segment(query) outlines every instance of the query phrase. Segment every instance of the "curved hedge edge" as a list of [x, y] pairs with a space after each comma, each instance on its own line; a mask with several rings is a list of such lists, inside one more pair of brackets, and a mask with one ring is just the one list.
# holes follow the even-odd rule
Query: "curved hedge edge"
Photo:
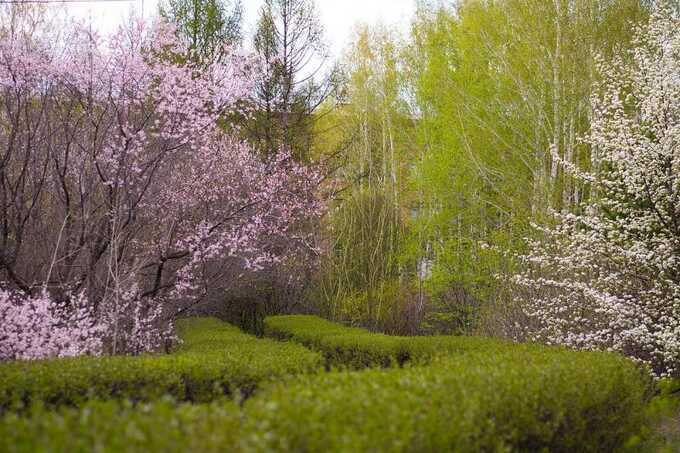
[[646, 377], [631, 361], [613, 354], [560, 351], [527, 352], [521, 351], [466, 355], [464, 361], [456, 358], [440, 359], [430, 366], [401, 369], [330, 373], [302, 379], [296, 384], [269, 388], [245, 404], [247, 430], [262, 427], [264, 432], [255, 431], [256, 440], [265, 450], [288, 451], [616, 451], [640, 428], [647, 382]]
[[247, 398], [265, 381], [280, 379], [290, 375], [318, 372], [323, 366], [323, 356], [298, 344], [262, 339], [246, 334], [234, 327], [212, 318], [197, 318], [179, 322], [177, 328], [186, 341], [174, 353], [162, 356], [116, 357], [85, 357], [27, 362], [15, 362], [0, 364], [0, 413], [11, 410], [23, 410], [38, 401], [50, 407], [66, 405], [79, 406], [91, 399], [128, 399], [134, 401], [149, 401], [168, 395], [180, 401], [206, 402], [225, 395]]
[[68, 409], [52, 412], [38, 408], [25, 417], [10, 415], [0, 420], [0, 436], [16, 451], [127, 451], [374, 451], [378, 452], [409, 451], [617, 451], [640, 426], [646, 377], [629, 361], [613, 354], [544, 351], [540, 353], [515, 352], [468, 355], [465, 360], [439, 359], [434, 364], [417, 368], [335, 372], [304, 376], [285, 384], [271, 384], [247, 402], [241, 410], [231, 402], [202, 405], [189, 405], [163, 401], [137, 407], [120, 402], [88, 403], [82, 410]]
[[372, 367], [382, 367], [403, 366], [407, 363], [416, 364], [427, 364], [437, 356], [522, 348], [530, 350], [541, 350], [545, 347], [534, 345], [520, 345], [497, 339], [481, 337], [446, 336], [427, 336], [405, 337], [373, 333], [361, 328], [347, 327], [315, 316], [295, 315], [267, 317], [264, 322], [266, 336], [281, 340], [297, 342], [324, 354], [327, 368], [339, 368], [360, 369]]

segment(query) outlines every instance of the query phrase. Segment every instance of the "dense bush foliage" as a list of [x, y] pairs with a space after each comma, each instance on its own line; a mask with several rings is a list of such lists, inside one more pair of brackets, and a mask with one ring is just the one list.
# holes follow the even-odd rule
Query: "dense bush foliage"
[[528, 345], [515, 345], [501, 340], [479, 337], [437, 336], [403, 337], [372, 333], [362, 328], [348, 327], [313, 316], [295, 315], [270, 317], [265, 319], [265, 334], [275, 338], [297, 341], [324, 354], [329, 366], [347, 367], [355, 369], [376, 366], [386, 367], [396, 365], [402, 365], [407, 362], [425, 364], [438, 355], [460, 354], [464, 352], [539, 348]]
[[630, 450], [669, 453], [678, 451], [680, 444], [680, 397], [680, 380], [664, 379], [656, 381], [654, 395], [645, 409], [645, 421], [639, 433], [629, 441]]
[[0, 365], [0, 409], [20, 409], [38, 401], [48, 406], [79, 405], [90, 399], [127, 399], [146, 402], [169, 394], [177, 400], [207, 401], [220, 396], [241, 393], [248, 395], [264, 380], [317, 370], [322, 362], [321, 356], [301, 346], [260, 339], [243, 333], [236, 328], [214, 319], [200, 318], [179, 321], [177, 330], [185, 342], [175, 353], [161, 356], [119, 357], [83, 357], [31, 362], [13, 362]]
[[321, 314], [326, 317], [357, 323], [387, 332], [401, 334], [416, 331], [420, 320], [417, 298], [406, 282], [399, 279], [401, 266], [398, 249], [404, 233], [404, 221], [392, 197], [379, 189], [371, 189], [370, 184], [367, 189], [358, 190], [344, 198], [342, 203], [328, 220], [328, 234], [334, 239], [327, 244], [326, 258], [321, 264], [316, 288], [311, 297], [315, 298]]
[[611, 451], [619, 447], [638, 426], [645, 387], [641, 373], [633, 364], [618, 356], [596, 353], [581, 354], [547, 350], [542, 353], [464, 354], [463, 360], [453, 359], [427, 367], [398, 370], [331, 373], [284, 387], [280, 386], [246, 404], [246, 413], [264, 432], [259, 437], [264, 449], [287, 451], [533, 451], [544, 449], [551, 451]]
[[90, 403], [83, 410], [69, 409], [57, 413], [36, 409], [26, 418], [9, 415], [0, 422], [0, 437], [7, 440], [11, 451], [63, 450], [72, 451], [115, 451], [122, 448], [128, 451], [503, 451], [511, 450], [590, 451], [609, 451], [619, 448], [637, 428], [640, 421], [646, 380], [633, 363], [613, 354], [568, 352], [561, 350], [546, 349], [541, 352], [512, 351], [463, 354], [464, 360], [445, 360], [426, 367], [356, 372], [335, 372], [274, 385], [247, 401], [241, 413], [230, 403], [174, 407], [169, 401], [133, 407], [111, 403]]
[[362, 328], [348, 327], [314, 316], [294, 315], [270, 317], [265, 319], [265, 335], [277, 338], [295, 341], [323, 353], [329, 366], [349, 367], [357, 369], [374, 366], [380, 366], [384, 367], [403, 364], [406, 360], [403, 337], [390, 336], [377, 333], [372, 333]]
[[29, 416], [9, 414], [0, 421], [0, 451], [7, 452], [63, 451], [74, 452], [137, 452], [236, 451], [235, 446], [241, 423], [238, 405], [227, 401], [222, 401], [207, 405], [177, 404], [171, 400], [135, 405], [128, 402], [113, 401], [88, 403], [82, 408], [63, 408], [57, 412], [35, 407]]

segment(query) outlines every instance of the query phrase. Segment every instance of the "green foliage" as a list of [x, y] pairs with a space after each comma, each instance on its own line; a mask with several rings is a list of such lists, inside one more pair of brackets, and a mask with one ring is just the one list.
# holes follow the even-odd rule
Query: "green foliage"
[[421, 364], [429, 363], [436, 357], [442, 355], [454, 355], [468, 352], [519, 349], [530, 350], [541, 347], [528, 345], [516, 345], [496, 339], [476, 337], [440, 336], [404, 337], [372, 333], [364, 329], [344, 326], [313, 316], [277, 316], [265, 318], [265, 335], [280, 339], [296, 341], [310, 348], [321, 352], [325, 356], [328, 366], [355, 369], [374, 367], [402, 366], [407, 362]]
[[401, 56], [404, 46], [396, 31], [386, 26], [356, 26], [351, 46], [342, 61], [345, 72], [344, 98], [348, 101], [320, 120], [319, 129], [334, 131], [319, 136], [318, 154], [337, 156], [335, 182], [340, 187], [328, 220], [328, 247], [321, 267], [319, 281], [310, 297], [319, 307], [323, 316], [392, 333], [410, 333], [417, 330], [418, 317], [414, 316], [411, 279], [407, 270], [415, 268], [414, 263], [404, 263], [401, 258], [407, 217], [410, 213], [411, 201], [406, 185], [413, 152], [411, 136], [414, 129], [414, 122], [408, 113], [407, 103], [402, 96], [406, 89]]
[[475, 332], [478, 326], [480, 315], [480, 302], [471, 294], [467, 288], [461, 286], [455, 287], [455, 286], [439, 292], [435, 297], [431, 298], [429, 309], [422, 321], [420, 328], [423, 333], [431, 335], [435, 334], [458, 335], [463, 335]]
[[278, 387], [245, 404], [248, 417], [267, 432], [258, 436], [265, 450], [284, 451], [510, 451], [611, 451], [619, 447], [636, 429], [640, 421], [645, 382], [635, 365], [621, 357], [603, 354], [546, 351], [542, 353], [466, 354], [459, 360], [444, 361], [429, 367], [400, 370], [330, 373], [284, 387]]
[[404, 224], [400, 210], [393, 195], [375, 188], [355, 189], [342, 201], [329, 220], [329, 234], [333, 241], [323, 262], [318, 283], [313, 295], [322, 313], [328, 317], [386, 331], [398, 328], [393, 320], [401, 314], [400, 297], [406, 289], [399, 281], [401, 266], [399, 261], [400, 245], [404, 232]]
[[[531, 222], [542, 222], [548, 209], [570, 210], [588, 195], [588, 189], [568, 176], [551, 156], [551, 147], [564, 160], [582, 168], [590, 165], [590, 149], [577, 138], [589, 130], [591, 88], [597, 77], [594, 64], [597, 53], [606, 58], [618, 49], [630, 47], [631, 29], [647, 17], [641, 0], [577, 0], [573, 1], [515, 0], [488, 1], [469, 0], [457, 2], [455, 7], [424, 7], [412, 27], [413, 42], [408, 62], [417, 110], [421, 113], [416, 138], [421, 154], [412, 173], [413, 190], [423, 196], [419, 212], [409, 228], [412, 232], [407, 250], [416, 257], [427, 256], [435, 265], [426, 286], [433, 295], [434, 312], [452, 313], [441, 295], [453, 288], [463, 288], [476, 303], [476, 320], [489, 303], [503, 296], [494, 275], [512, 271], [512, 263], [503, 252], [521, 250]], [[466, 320], [453, 318], [452, 325]]]
[[401, 355], [404, 351], [401, 337], [388, 336], [383, 334], [375, 334], [361, 328], [347, 327], [313, 316], [278, 316], [265, 318], [265, 335], [277, 338], [298, 342], [312, 349], [320, 351], [325, 356], [328, 366], [357, 369], [372, 367], [386, 367], [403, 363], [406, 359]]
[[239, 406], [229, 401], [221, 401], [208, 405], [177, 404], [171, 400], [162, 400], [154, 403], [135, 405], [129, 402], [110, 401], [106, 402], [89, 402], [79, 409], [63, 408], [57, 411], [51, 411], [39, 406], [33, 407], [27, 415], [8, 414], [0, 421], [0, 451], [7, 452], [103, 452], [145, 452], [228, 451], [238, 451], [236, 447], [241, 423]]
[[680, 380], [665, 379], [658, 382], [656, 386], [656, 393], [645, 409], [645, 422], [640, 432], [631, 438], [626, 445], [628, 451], [634, 452], [639, 451], [660, 452], [669, 453], [680, 451]]
[[[409, 331], [433, 333], [471, 333], [483, 328], [501, 330], [487, 314], [497, 311], [493, 305], [506, 297], [495, 276], [513, 272], [512, 252], [521, 251], [531, 222], [541, 222], [549, 208], [570, 210], [588, 195], [588, 188], [568, 177], [551, 154], [551, 147], [563, 159], [581, 168], [590, 166], [590, 149], [577, 138], [589, 129], [591, 87], [597, 76], [594, 63], [597, 53], [607, 57], [630, 44], [631, 29], [647, 17], [642, 0], [554, 0], [502, 0], [498, 1], [466, 0], [449, 7], [437, 2], [422, 2], [407, 41], [386, 27], [359, 27], [343, 63], [347, 71], [346, 104], [325, 122], [342, 136], [332, 141], [344, 151], [337, 175], [344, 188], [340, 208], [332, 212], [327, 261], [315, 297], [324, 316], [397, 333], [390, 320], [402, 307], [398, 300], [418, 282], [417, 314]], [[451, 303], [450, 292], [463, 292], [463, 303]], [[401, 285], [393, 297], [384, 289]]]
[[241, 411], [230, 402], [201, 405], [176, 405], [168, 401], [133, 406], [128, 403], [89, 403], [82, 409], [61, 409], [58, 413], [35, 407], [26, 418], [11, 414], [0, 420], [0, 435], [7, 451], [298, 451], [374, 451], [379, 452], [418, 451], [611, 451], [619, 449], [640, 424], [647, 381], [633, 363], [619, 356], [603, 353], [581, 353], [550, 349], [528, 351], [520, 349], [468, 353], [424, 367], [356, 372], [334, 372], [313, 376], [304, 376], [284, 384], [274, 384], [247, 401]]
[[241, 38], [242, 6], [240, 0], [168, 0], [162, 2], [159, 8], [160, 15], [175, 25], [180, 39], [186, 43], [193, 55], [183, 56], [201, 64], [221, 59], [226, 56], [224, 50], [225, 46], [237, 43]]
[[119, 357], [85, 357], [33, 362], [13, 362], [0, 365], [0, 410], [21, 409], [39, 401], [49, 407], [65, 405], [80, 405], [90, 399], [128, 399], [134, 401], [150, 401], [168, 394], [178, 400], [205, 402], [224, 395], [242, 394], [246, 396], [253, 392], [261, 382], [294, 374], [315, 371], [323, 363], [320, 356], [298, 345], [257, 338], [243, 333], [234, 327], [211, 318], [198, 318], [178, 321], [178, 331], [184, 342], [176, 353], [161, 356]]
[[402, 56], [404, 44], [396, 30], [380, 25], [372, 26], [358, 25], [354, 34], [352, 43], [344, 59], [346, 74], [345, 95], [348, 101], [339, 111], [335, 122], [348, 139], [344, 165], [339, 172], [345, 182], [358, 189], [373, 188], [381, 189], [392, 198], [395, 204], [402, 206], [409, 160], [414, 155], [408, 144], [414, 124], [410, 116], [407, 102], [403, 97], [404, 90], [407, 89]]

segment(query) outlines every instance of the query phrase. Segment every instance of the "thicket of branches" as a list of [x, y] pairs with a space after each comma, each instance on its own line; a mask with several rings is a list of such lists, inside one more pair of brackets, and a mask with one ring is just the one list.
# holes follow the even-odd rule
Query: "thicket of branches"
[[[324, 270], [325, 287], [334, 289], [323, 297], [339, 318], [374, 327], [402, 310], [400, 293], [408, 296], [419, 332], [478, 332], [593, 349], [614, 349], [651, 365], [656, 376], [677, 374], [680, 311], [677, 285], [678, 235], [677, 227], [678, 193], [678, 51], [677, 12], [663, 2], [576, 0], [509, 0], [497, 2], [467, 1], [451, 7], [421, 5], [408, 37], [382, 28], [359, 29], [351, 51], [346, 58], [348, 102], [332, 115], [341, 132], [331, 136], [327, 146], [345, 150], [347, 157], [338, 176], [341, 193], [331, 225], [336, 266]], [[379, 224], [385, 210], [369, 209], [380, 196], [393, 202], [400, 234], [389, 228], [372, 228], [366, 244], [354, 238], [356, 227]], [[364, 267], [369, 262], [375, 279], [356, 278], [353, 270]], [[347, 223], [345, 205], [358, 217]], [[395, 281], [401, 289], [384, 299]], [[380, 315], [372, 307], [392, 307]]]
[[[0, 276], [3, 286], [0, 344], [3, 358], [41, 355], [40, 350], [16, 351], [11, 346], [23, 329], [50, 338], [50, 329], [65, 325], [81, 309], [90, 326], [73, 325], [73, 342], [91, 335], [78, 333], [86, 327], [98, 334], [106, 351], [134, 353], [161, 347], [171, 332], [171, 320], [195, 305], [223, 296], [243, 278], [292, 260], [301, 264], [314, 256], [314, 241], [302, 226], [312, 223], [321, 208], [313, 192], [319, 177], [312, 171], [294, 162], [288, 152], [275, 153], [264, 159], [220, 124], [225, 116], [232, 113], [252, 91], [249, 58], [238, 49], [226, 46], [223, 58], [197, 63], [176, 58], [192, 51], [170, 24], [160, 21], [150, 27], [135, 19], [104, 40], [76, 23], [58, 38], [45, 33], [8, 33], [0, 44]], [[38, 328], [34, 318], [47, 311], [52, 318]], [[45, 347], [41, 354], [54, 354], [53, 349]], [[25, 316], [16, 317], [16, 310], [26, 311]]]

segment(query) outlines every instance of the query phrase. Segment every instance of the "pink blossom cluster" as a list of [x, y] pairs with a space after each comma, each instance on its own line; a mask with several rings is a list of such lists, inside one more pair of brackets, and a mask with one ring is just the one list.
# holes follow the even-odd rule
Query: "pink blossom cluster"
[[105, 329], [95, 318], [90, 304], [82, 295], [72, 297], [68, 304], [56, 302], [44, 291], [34, 297], [0, 288], [0, 360], [25, 360], [55, 357], [67, 357], [88, 354], [98, 355], [103, 351], [102, 337]]
[[174, 324], [164, 318], [164, 306], [161, 300], [141, 298], [138, 288], [133, 286], [115, 297], [108, 298], [100, 309], [101, 317], [101, 323], [104, 327], [105, 342], [113, 354], [119, 353], [138, 354], [151, 351], [160, 351], [167, 349], [168, 345], [177, 341], [174, 331]]
[[82, 295], [67, 295], [66, 301], [58, 302], [43, 290], [36, 296], [27, 296], [20, 292], [0, 288], [0, 360], [29, 360], [86, 355], [101, 355], [108, 344], [122, 352], [135, 354], [163, 349], [168, 343], [176, 340], [172, 323], [164, 322], [162, 316], [162, 305], [140, 300], [134, 290], [122, 295], [120, 303], [115, 306], [102, 307], [96, 317], [93, 305]]
[[593, 114], [591, 132], [587, 140], [592, 150], [592, 170], [585, 171], [572, 167], [566, 169], [588, 185], [593, 195], [590, 203], [582, 207], [582, 214], [555, 213], [555, 227], [538, 227], [540, 239], [529, 241], [530, 252], [521, 258], [525, 271], [513, 277], [520, 296], [526, 299], [525, 311], [529, 318], [527, 334], [535, 340], [578, 348], [618, 351], [650, 366], [655, 377], [680, 376], [680, 21], [669, 11], [661, 9], [652, 18], [649, 25], [638, 31], [636, 48], [630, 55], [600, 66], [602, 80], [592, 99]]

